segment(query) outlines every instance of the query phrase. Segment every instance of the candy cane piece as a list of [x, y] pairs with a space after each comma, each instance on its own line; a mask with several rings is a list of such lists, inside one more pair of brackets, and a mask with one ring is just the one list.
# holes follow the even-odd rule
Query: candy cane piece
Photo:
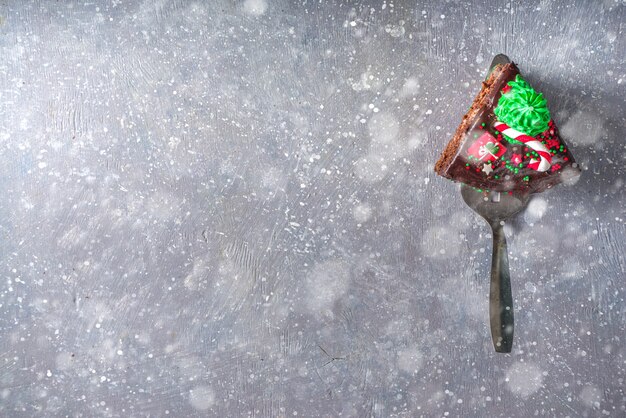
[[504, 123], [497, 121], [494, 125], [495, 129], [505, 135], [523, 143], [528, 147], [534, 150], [539, 155], [540, 160], [533, 158], [529, 162], [528, 167], [540, 172], [546, 172], [551, 166], [551, 154], [544, 144], [540, 141], [530, 136], [520, 132], [510, 127]]

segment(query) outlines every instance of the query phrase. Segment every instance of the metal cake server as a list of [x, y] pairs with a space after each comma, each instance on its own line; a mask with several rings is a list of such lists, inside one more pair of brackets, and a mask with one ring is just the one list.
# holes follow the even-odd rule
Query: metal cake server
[[497, 54], [493, 59], [490, 65], [489, 70], [485, 79], [487, 79], [496, 65], [511, 63], [512, 62], [508, 56], [504, 54]]
[[[462, 197], [468, 206], [485, 219], [492, 229], [493, 241], [492, 261], [490, 287], [490, 325], [493, 344], [496, 352], [507, 353], [511, 352], [514, 332], [514, 319], [513, 304], [508, 259], [507, 243], [503, 228], [504, 222], [514, 216], [527, 206], [530, 197], [528, 193], [510, 194], [506, 193], [492, 192], [487, 195], [463, 184], [461, 190]], [[488, 76], [496, 65], [512, 62], [506, 55], [498, 54], [494, 58], [490, 66]]]
[[513, 300], [512, 295], [508, 259], [507, 243], [503, 228], [504, 222], [512, 217], [525, 208], [530, 198], [530, 194], [512, 194], [493, 192], [487, 195], [463, 184], [461, 190], [462, 197], [468, 206], [485, 219], [492, 229], [493, 243], [490, 289], [490, 325], [493, 344], [496, 352], [509, 353], [512, 348], [514, 328]]

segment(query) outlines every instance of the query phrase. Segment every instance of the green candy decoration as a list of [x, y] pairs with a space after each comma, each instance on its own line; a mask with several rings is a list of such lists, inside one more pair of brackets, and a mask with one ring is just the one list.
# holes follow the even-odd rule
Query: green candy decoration
[[[550, 114], [548, 109], [546, 100], [541, 93], [538, 93], [518, 74], [514, 80], [507, 83], [510, 89], [501, 95], [497, 106], [494, 110], [495, 115], [499, 121], [520, 132], [533, 137], [547, 130], [550, 119]], [[516, 143], [520, 142], [506, 136], [510, 142]]]

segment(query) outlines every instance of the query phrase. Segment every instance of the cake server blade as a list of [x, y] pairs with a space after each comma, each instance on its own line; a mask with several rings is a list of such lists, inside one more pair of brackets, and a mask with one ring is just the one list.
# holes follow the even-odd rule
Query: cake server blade
[[494, 68], [498, 65], [510, 63], [512, 63], [512, 62], [508, 56], [504, 54], [497, 54], [493, 59], [489, 67], [489, 70], [485, 78], [486, 79], [488, 78]]

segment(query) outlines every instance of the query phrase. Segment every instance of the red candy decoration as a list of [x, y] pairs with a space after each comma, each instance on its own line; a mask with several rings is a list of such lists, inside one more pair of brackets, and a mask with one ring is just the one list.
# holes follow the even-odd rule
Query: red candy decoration
[[480, 161], [486, 162], [489, 161], [495, 161], [506, 152], [506, 148], [492, 135], [486, 131], [468, 148], [468, 155]]

